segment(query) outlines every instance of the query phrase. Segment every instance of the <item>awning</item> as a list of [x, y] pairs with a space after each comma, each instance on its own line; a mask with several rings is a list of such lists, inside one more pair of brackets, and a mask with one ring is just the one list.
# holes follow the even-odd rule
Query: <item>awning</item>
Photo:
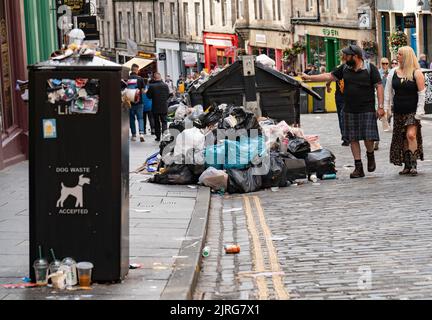
[[209, 45], [223, 47], [231, 47], [232, 45], [232, 44], [231, 40], [215, 39], [205, 39], [206, 44]]
[[131, 68], [133, 64], [137, 64], [138, 65], [140, 70], [146, 67], [154, 62], [154, 60], [150, 60], [141, 58], [133, 58], [123, 65], [125, 67], [131, 69]]

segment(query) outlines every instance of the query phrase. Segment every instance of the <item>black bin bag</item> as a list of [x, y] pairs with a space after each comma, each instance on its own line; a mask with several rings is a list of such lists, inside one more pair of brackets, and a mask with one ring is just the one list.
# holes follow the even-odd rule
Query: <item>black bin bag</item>
[[301, 138], [295, 137], [297, 138], [291, 139], [289, 140], [288, 147], [288, 151], [297, 158], [299, 158], [304, 159], [311, 150], [309, 142], [302, 138]]
[[330, 150], [326, 149], [323, 149], [312, 152], [310, 152], [305, 159], [306, 163], [307, 169], [308, 174], [316, 173], [317, 177], [321, 179], [324, 174], [335, 174], [337, 171], [335, 167], [335, 161], [336, 157], [334, 155]]
[[282, 155], [286, 168], [286, 177], [288, 181], [293, 182], [298, 179], [305, 179], [307, 176], [306, 163], [304, 159], [298, 159], [292, 155], [288, 153]]
[[254, 168], [250, 168], [245, 170], [241, 170], [233, 169], [227, 170], [228, 177], [228, 185], [227, 192], [232, 194], [237, 193], [246, 193], [258, 191], [261, 189], [262, 183], [262, 177], [259, 175], [254, 175]]

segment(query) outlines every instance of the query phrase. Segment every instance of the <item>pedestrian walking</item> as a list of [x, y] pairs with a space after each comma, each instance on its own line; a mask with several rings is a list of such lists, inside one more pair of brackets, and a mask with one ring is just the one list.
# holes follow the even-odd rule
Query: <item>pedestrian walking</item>
[[[388, 76], [390, 70], [389, 61], [386, 57], [383, 57], [380, 62], [381, 66], [379, 70], [383, 85], [383, 88], [385, 88]], [[382, 121], [387, 121], [386, 123], [382, 122], [383, 124], [384, 131], [389, 131], [390, 129], [391, 118], [387, 117], [390, 116], [387, 114]], [[379, 150], [379, 141], [376, 141], [374, 145], [374, 149], [375, 151]]]
[[165, 83], [166, 83], [169, 89], [169, 93], [170, 97], [173, 97], [175, 95], [176, 91], [176, 89], [172, 80], [170, 76], [171, 75], [167, 75], [165, 79]]
[[[341, 134], [342, 144], [342, 146], [350, 146], [349, 141], [344, 138], [344, 131], [343, 133], [344, 127], [344, 103], [345, 105], [343, 93], [344, 89], [344, 79], [336, 81], [336, 85], [335, 100], [337, 110], [339, 126]], [[331, 93], [331, 83], [334, 81], [328, 81], [326, 84], [328, 94], [329, 93]], [[341, 58], [342, 64], [345, 62], [345, 56], [343, 53]]]
[[427, 63], [427, 58], [426, 54], [422, 53], [419, 57], [419, 62], [418, 60], [420, 67], [421, 68], [427, 69], [429, 65], [428, 61]]
[[149, 88], [149, 81], [148, 79], [144, 79], [144, 83], [145, 87], [144, 89], [144, 93], [142, 96], [144, 108], [143, 109], [144, 132], [147, 132], [147, 119], [149, 124], [150, 128], [151, 135], [155, 135], [155, 129], [154, 116], [152, 110], [152, 100], [147, 97], [147, 92]]
[[139, 90], [139, 94], [137, 94], [138, 100], [131, 103], [131, 107], [129, 111], [130, 119], [130, 127], [132, 135], [131, 141], [137, 141], [137, 134], [136, 121], [138, 121], [140, 140], [141, 142], [145, 142], [144, 135], [145, 134], [143, 118], [143, 110], [144, 108], [142, 100], [142, 95], [144, 88], [144, 79], [138, 75], [139, 69], [139, 65], [133, 64], [131, 68], [131, 72], [128, 79], [127, 86], [128, 89]]
[[[377, 115], [380, 119], [384, 114], [384, 91], [381, 78], [377, 67], [368, 61], [364, 61], [362, 49], [355, 45], [350, 45], [341, 51], [346, 57], [346, 62], [331, 73], [327, 73], [313, 76], [307, 75], [302, 76], [303, 80], [320, 81], [331, 81], [344, 80], [344, 128], [343, 133], [346, 140], [350, 142], [351, 149], [355, 164], [355, 170], [350, 174], [350, 178], [359, 178], [365, 176], [363, 168], [361, 153], [360, 141], [363, 140], [367, 150], [368, 172], [375, 172], [376, 166], [374, 151], [374, 141], [379, 141], [379, 136], [377, 124]], [[378, 110], [375, 109], [375, 89], [377, 90], [378, 102]]]
[[154, 123], [155, 129], [156, 141], [160, 141], [162, 133], [167, 130], [167, 122], [168, 104], [169, 94], [170, 96], [168, 85], [162, 81], [161, 73], [154, 73], [154, 77], [153, 81], [150, 85], [148, 90], [146, 94], [149, 99], [152, 99], [152, 110], [154, 117]]
[[405, 46], [399, 48], [397, 56], [399, 67], [390, 71], [385, 91], [385, 108], [387, 112], [391, 112], [391, 106], [393, 103], [394, 121], [393, 136], [390, 151], [390, 162], [398, 166], [406, 165], [403, 170], [398, 174], [417, 176], [417, 159], [424, 160], [420, 118], [424, 115], [425, 95], [425, 79], [415, 55], [414, 51], [411, 47]]

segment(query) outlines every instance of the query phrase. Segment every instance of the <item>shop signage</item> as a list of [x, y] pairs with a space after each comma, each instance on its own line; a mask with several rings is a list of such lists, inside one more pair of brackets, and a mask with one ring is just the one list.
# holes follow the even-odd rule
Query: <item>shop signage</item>
[[416, 17], [414, 16], [404, 16], [404, 27], [407, 28], [415, 28], [416, 26]]
[[57, 8], [61, 7], [63, 5], [69, 6], [71, 10], [73, 16], [86, 15], [90, 14], [90, 0], [56, 0]]
[[256, 42], [259, 43], [267, 43], [266, 39], [266, 35], [264, 34], [256, 34]]
[[197, 63], [197, 55], [196, 53], [184, 52], [182, 54], [184, 63], [186, 67], [188, 67], [195, 66]]
[[322, 30], [322, 34], [325, 36], [330, 36], [335, 37], [339, 36], [338, 30], [334, 29], [327, 28], [323, 28]]
[[158, 55], [159, 61], [166, 61], [166, 53], [159, 53]]
[[148, 59], [155, 59], [156, 57], [155, 55], [151, 53], [140, 52], [139, 51], [137, 56], [141, 58]]
[[79, 29], [82, 29], [86, 37], [85, 40], [90, 40], [90, 41], [94, 40], [98, 40], [100, 39], [99, 32], [97, 29], [97, 17], [95, 16], [78, 16], [77, 19], [77, 25]]
[[359, 28], [368, 29], [371, 27], [370, 18], [369, 14], [367, 13], [363, 13], [359, 15]]

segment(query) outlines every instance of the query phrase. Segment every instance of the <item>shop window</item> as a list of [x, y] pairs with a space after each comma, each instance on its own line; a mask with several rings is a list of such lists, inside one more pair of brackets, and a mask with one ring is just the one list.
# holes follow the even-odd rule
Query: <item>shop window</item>
[[310, 44], [309, 63], [311, 63], [319, 68], [321, 66], [325, 66], [326, 64], [326, 57], [325, 42], [323, 37], [311, 36], [309, 38]]

